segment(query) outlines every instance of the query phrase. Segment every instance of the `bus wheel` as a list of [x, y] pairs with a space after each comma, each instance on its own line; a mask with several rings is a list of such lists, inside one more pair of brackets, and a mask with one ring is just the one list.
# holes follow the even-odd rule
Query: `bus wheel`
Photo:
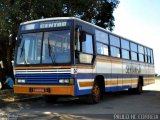
[[139, 80], [138, 85], [136, 89], [136, 93], [140, 94], [140, 92], [141, 94], [143, 90], [142, 87], [142, 82], [140, 81]]
[[47, 103], [55, 103], [58, 99], [58, 97], [57, 96], [49, 95], [45, 95], [44, 98]]
[[88, 103], [91, 104], [95, 104], [100, 102], [101, 96], [101, 91], [100, 87], [97, 82], [95, 82], [92, 89], [92, 93], [88, 96]]
[[129, 92], [132, 94], [141, 94], [143, 91], [142, 86], [143, 86], [141, 81], [139, 81], [137, 87], [138, 88], [133, 88], [129, 89]]

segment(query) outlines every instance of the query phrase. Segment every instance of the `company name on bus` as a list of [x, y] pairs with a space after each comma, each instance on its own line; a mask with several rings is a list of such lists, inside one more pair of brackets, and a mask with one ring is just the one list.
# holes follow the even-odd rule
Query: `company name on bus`
[[141, 67], [138, 66], [128, 65], [126, 67], [126, 73], [129, 74], [140, 74], [141, 72]]
[[67, 26], [67, 22], [43, 22], [45, 23], [40, 23], [40, 28], [43, 28], [41, 29], [46, 28], [51, 28], [62, 27], [66, 27]]

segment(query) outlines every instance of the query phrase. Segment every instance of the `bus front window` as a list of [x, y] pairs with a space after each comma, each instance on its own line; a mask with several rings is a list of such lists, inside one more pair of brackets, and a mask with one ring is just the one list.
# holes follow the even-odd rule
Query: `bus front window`
[[47, 63], [45, 64], [53, 63], [51, 64], [58, 63], [69, 63], [71, 61], [70, 48], [70, 31], [68, 30], [64, 30], [66, 31], [59, 31], [45, 32], [44, 35], [43, 47], [42, 54], [42, 63]]
[[33, 33], [21, 34], [21, 39], [20, 43], [18, 47], [16, 63], [17, 64], [25, 65], [26, 64], [60, 64], [67, 63], [71, 62], [70, 45], [70, 30], [63, 30], [61, 31], [42, 32], [37, 33]]
[[22, 34], [21, 37], [21, 41], [18, 47], [17, 57], [16, 62], [18, 64], [39, 64], [40, 62], [41, 54], [40, 50], [41, 51], [42, 34], [43, 33], [29, 33], [27, 34]]

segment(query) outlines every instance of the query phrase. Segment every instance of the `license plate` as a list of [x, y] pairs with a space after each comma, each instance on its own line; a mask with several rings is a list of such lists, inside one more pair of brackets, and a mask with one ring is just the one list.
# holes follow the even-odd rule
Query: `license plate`
[[33, 92], [45, 92], [45, 89], [43, 88], [35, 88], [34, 87]]

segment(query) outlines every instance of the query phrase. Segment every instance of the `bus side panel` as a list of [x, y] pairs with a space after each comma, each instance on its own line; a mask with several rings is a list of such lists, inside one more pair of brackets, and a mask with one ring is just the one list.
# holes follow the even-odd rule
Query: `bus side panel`
[[131, 61], [125, 60], [123, 60], [123, 71], [122, 69], [123, 73], [123, 79], [122, 83], [123, 89], [126, 89], [131, 88], [132, 79], [132, 75], [129, 71], [129, 67], [131, 66]]
[[91, 94], [92, 86], [93, 88], [94, 77], [92, 71], [94, 70], [91, 68], [87, 68], [87, 66], [83, 66], [83, 67], [77, 69], [78, 71], [77, 78], [75, 80], [75, 96], [82, 95]]
[[148, 84], [156, 83], [155, 82], [155, 74], [154, 65], [150, 65], [152, 64], [148, 65], [148, 72], [149, 70], [148, 79]]
[[105, 56], [97, 56], [95, 66], [96, 66], [93, 72], [96, 73], [98, 74], [96, 75], [100, 75], [104, 77], [105, 83], [105, 91], [112, 91], [110, 90], [116, 88], [113, 86], [112, 88], [112, 82], [111, 84], [112, 77], [111, 70], [112, 64], [110, 58]]
[[149, 73], [148, 69], [148, 65], [144, 63], [139, 63], [139, 66], [141, 71], [139, 75], [140, 76], [143, 78], [143, 85], [148, 85], [148, 71]]
[[140, 64], [134, 61], [133, 60], [131, 65], [133, 70], [129, 71], [131, 72], [130, 75], [131, 73], [131, 78], [132, 88], [137, 88], [138, 83], [138, 79], [139, 75], [141, 72], [141, 65], [138, 65]]
[[111, 82], [112, 88], [111, 86], [111, 91], [118, 91], [122, 90], [122, 60], [116, 58], [112, 58], [111, 62], [112, 60], [112, 68], [111, 66], [112, 74], [112, 78]]
[[[149, 78], [148, 80], [149, 75], [148, 77], [149, 71], [148, 64], [146, 64], [148, 63], [144, 64], [145, 68], [144, 73], [145, 75], [143, 77], [144, 85], [148, 85], [149, 83]], [[141, 66], [140, 65], [140, 67], [141, 67]]]

